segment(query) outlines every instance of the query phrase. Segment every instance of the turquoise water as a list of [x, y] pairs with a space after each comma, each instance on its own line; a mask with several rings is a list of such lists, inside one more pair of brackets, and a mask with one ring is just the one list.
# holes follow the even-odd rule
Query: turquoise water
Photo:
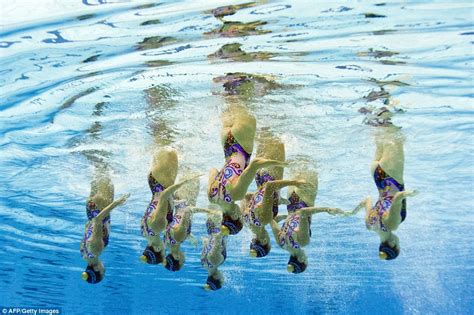
[[[348, 2], [286, 1], [261, 1], [224, 19], [231, 21], [267, 22], [249, 34], [233, 37], [213, 31], [223, 25], [209, 10], [236, 2], [212, 1], [146, 2], [83, 0], [33, 2], [25, 0], [2, 4], [0, 39], [0, 147], [0, 237], [1, 241], [0, 306], [59, 307], [64, 314], [91, 313], [111, 314], [306, 313], [470, 314], [474, 312], [472, 238], [473, 214], [473, 79], [474, 7], [470, 1]], [[372, 127], [365, 125], [359, 107], [383, 107], [384, 91], [390, 94], [399, 111], [393, 119], [405, 136], [405, 181], [407, 188], [419, 190], [419, 195], [408, 200], [408, 217], [398, 230], [402, 250], [398, 259], [388, 262], [377, 259], [378, 237], [365, 229], [363, 213], [345, 219], [320, 214], [314, 217], [312, 243], [306, 248], [310, 267], [300, 275], [286, 273], [287, 254], [273, 242], [271, 255], [259, 260], [248, 257], [249, 231], [245, 230], [228, 241], [228, 258], [222, 268], [226, 281], [224, 288], [214, 293], [202, 290], [207, 274], [200, 264], [200, 250], [185, 242], [186, 263], [181, 272], [171, 273], [161, 267], [141, 264], [138, 258], [146, 244], [140, 235], [140, 219], [150, 199], [146, 176], [155, 147], [170, 144], [178, 150], [181, 166], [205, 172], [224, 163], [219, 140], [219, 113], [227, 102], [222, 84], [212, 80], [229, 72], [243, 72], [270, 76], [278, 85], [256, 88], [244, 101], [257, 118], [259, 128], [269, 127], [285, 141], [288, 160], [304, 154], [315, 158], [319, 173], [319, 191], [316, 204], [351, 209], [367, 195], [377, 196], [368, 167], [375, 151]], [[108, 271], [100, 285], [89, 285], [79, 278], [85, 266], [78, 251], [86, 218], [84, 203], [89, 194], [94, 162], [105, 158], [110, 165], [116, 194], [132, 193], [126, 205], [113, 212], [111, 242], [101, 257]], [[214, 59], [207, 57], [228, 43], [240, 43], [247, 54], [255, 53], [252, 61]], [[194, 216], [193, 232], [199, 239], [205, 232], [203, 214]], [[206, 206], [206, 178], [202, 178], [199, 205]], [[379, 81], [398, 81], [386, 85]]]

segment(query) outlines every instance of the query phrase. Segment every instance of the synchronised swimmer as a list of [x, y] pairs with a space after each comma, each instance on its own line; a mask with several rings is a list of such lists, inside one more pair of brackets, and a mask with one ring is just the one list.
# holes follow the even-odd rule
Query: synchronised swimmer
[[[290, 165], [291, 173], [290, 179], [283, 179], [283, 168], [289, 165], [285, 160], [285, 144], [269, 130], [263, 130], [259, 133], [257, 155], [254, 159], [250, 159], [256, 133], [256, 120], [243, 106], [235, 105], [227, 108], [222, 115], [222, 126], [221, 137], [226, 161], [222, 170], [212, 169], [209, 176], [208, 197], [213, 209], [196, 207], [199, 190], [199, 175], [188, 171], [179, 183], [175, 183], [178, 172], [178, 155], [175, 149], [164, 147], [155, 153], [148, 177], [148, 184], [152, 194], [152, 198], [141, 220], [141, 233], [148, 243], [139, 260], [149, 264], [161, 264], [169, 271], [179, 271], [184, 265], [185, 255], [180, 246], [187, 239], [198, 244], [191, 232], [193, 213], [206, 213], [208, 217], [206, 223], [207, 237], [203, 238], [201, 264], [208, 274], [205, 286], [206, 290], [219, 290], [224, 284], [224, 275], [217, 269], [225, 262], [227, 255], [227, 238], [240, 232], [245, 223], [253, 235], [249, 248], [249, 256], [259, 258], [269, 255], [271, 248], [270, 236], [266, 229], [267, 224], [271, 227], [276, 243], [290, 255], [287, 265], [288, 272], [297, 274], [305, 271], [308, 265], [308, 258], [303, 249], [310, 242], [312, 215], [320, 213], [343, 216], [354, 215], [362, 208], [366, 209], [365, 223], [368, 229], [377, 232], [380, 238], [379, 257], [385, 260], [395, 259], [400, 253], [399, 238], [393, 233], [406, 218], [406, 197], [415, 195], [416, 191], [405, 191], [403, 177], [404, 157], [402, 136], [399, 128], [392, 124], [389, 116], [384, 118], [377, 117], [376, 148], [375, 158], [370, 169], [380, 196], [373, 207], [370, 197], [359, 203], [353, 211], [346, 211], [336, 208], [314, 206], [318, 188], [318, 175], [314, 166], [307, 160], [298, 160]], [[99, 257], [109, 241], [110, 229], [110, 214], [113, 209], [125, 203], [130, 194], [125, 195], [114, 201], [114, 188], [106, 170], [98, 168], [91, 184], [91, 193], [86, 206], [88, 220], [86, 224], [80, 250], [82, 257], [87, 263], [87, 268], [82, 274], [82, 279], [90, 283], [98, 283], [104, 278], [105, 268]], [[278, 214], [281, 203], [287, 206], [287, 215]], [[257, 187], [255, 192], [246, 192], [254, 179]], [[287, 198], [281, 198], [280, 189], [288, 187]]]
[[[214, 78], [214, 82], [221, 83], [225, 90], [223, 94], [226, 106], [220, 117], [222, 125], [220, 136], [225, 162], [221, 169], [212, 168], [209, 173], [207, 195], [212, 209], [197, 207], [196, 203], [200, 189], [199, 172], [195, 170], [180, 174], [181, 182], [175, 183], [178, 173], [178, 153], [172, 146], [172, 140], [156, 134], [155, 139], [160, 148], [155, 152], [148, 178], [148, 184], [152, 195], [141, 221], [141, 234], [148, 244], [140, 257], [141, 262], [154, 265], [162, 264], [167, 270], [174, 272], [181, 270], [185, 262], [185, 255], [181, 248], [182, 242], [189, 240], [197, 245], [197, 241], [191, 233], [192, 220], [195, 213], [206, 213], [207, 237], [203, 238], [201, 264], [208, 274], [205, 286], [206, 290], [218, 290], [224, 285], [224, 275], [218, 269], [227, 259], [227, 237], [238, 234], [245, 224], [253, 234], [249, 247], [249, 255], [259, 259], [269, 255], [271, 250], [271, 240], [266, 228], [269, 224], [277, 245], [290, 254], [287, 266], [288, 272], [296, 274], [304, 272], [308, 265], [308, 258], [303, 248], [310, 243], [312, 216], [319, 213], [342, 216], [355, 215], [362, 207], [366, 209], [365, 222], [368, 229], [377, 232], [380, 238], [379, 257], [385, 260], [395, 259], [400, 253], [399, 238], [393, 233], [407, 216], [406, 198], [415, 195], [416, 191], [405, 191], [403, 176], [404, 161], [403, 138], [399, 128], [392, 124], [390, 111], [384, 106], [365, 120], [367, 124], [376, 127], [376, 151], [371, 170], [379, 195], [374, 207], [370, 198], [366, 198], [351, 211], [344, 211], [338, 208], [314, 206], [318, 188], [318, 174], [313, 163], [305, 159], [297, 160], [290, 164], [286, 162], [285, 143], [268, 129], [261, 128], [257, 134], [257, 121], [246, 105], [246, 101], [274, 89], [281, 89], [286, 87], [277, 83], [269, 76], [237, 72]], [[96, 167], [96, 173], [91, 184], [91, 193], [87, 203], [87, 221], [80, 249], [81, 255], [87, 263], [87, 268], [81, 278], [90, 283], [99, 283], [104, 277], [105, 269], [99, 257], [109, 241], [110, 229], [110, 213], [116, 207], [125, 203], [130, 194], [126, 194], [114, 201], [114, 187], [108, 175], [107, 166]], [[246, 23], [222, 19], [241, 9], [254, 6], [250, 3], [220, 7], [210, 11], [224, 25], [204, 35], [210, 36], [237, 37], [268, 32], [257, 28], [266, 24], [260, 21]], [[268, 59], [274, 54], [265, 52], [246, 53], [239, 43], [228, 43], [207, 57], [213, 62], [219, 59], [245, 62]], [[151, 107], [159, 105], [164, 94], [157, 86], [146, 91]], [[372, 102], [383, 95], [389, 105], [389, 93], [382, 88], [380, 92], [371, 92], [365, 99]], [[282, 203], [287, 209], [287, 215], [279, 215], [279, 207]], [[284, 167], [290, 167], [290, 179], [284, 179]], [[247, 192], [254, 179], [258, 190]], [[287, 187], [288, 193], [286, 198], [281, 197], [280, 190]], [[371, 110], [363, 107], [358, 112], [372, 114]], [[256, 157], [251, 158], [257, 136]], [[156, 130], [166, 129], [166, 124], [160, 124]], [[143, 49], [147, 40], [138, 45]]]

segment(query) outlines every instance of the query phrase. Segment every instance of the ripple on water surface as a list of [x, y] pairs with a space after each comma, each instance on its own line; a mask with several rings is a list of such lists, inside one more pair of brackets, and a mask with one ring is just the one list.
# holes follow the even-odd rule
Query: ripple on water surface
[[[203, 313], [215, 312], [246, 313], [258, 310], [263, 313], [329, 313], [362, 310], [366, 312], [411, 313], [473, 313], [472, 256], [468, 232], [472, 225], [473, 141], [472, 137], [473, 59], [472, 5], [471, 1], [328, 3], [301, 1], [257, 1], [253, 2], [191, 1], [139, 2], [92, 0], [62, 2], [47, 0], [33, 9], [27, 0], [3, 3], [0, 37], [0, 138], [1, 180], [0, 199], [2, 264], [0, 305], [59, 307], [66, 313], [89, 312], [112, 313], [190, 312]], [[363, 124], [364, 113], [389, 105], [396, 113], [393, 121], [402, 128], [405, 140], [405, 181], [408, 189], [417, 189], [421, 193], [408, 201], [408, 218], [399, 230], [402, 252], [398, 259], [389, 263], [377, 260], [378, 236], [365, 230], [363, 215], [344, 218], [314, 215], [312, 243], [305, 249], [309, 259], [308, 271], [298, 276], [286, 273], [287, 254], [273, 241], [270, 255], [259, 260], [247, 257], [251, 235], [247, 229], [229, 240], [227, 261], [221, 266], [226, 279], [224, 289], [210, 294], [201, 289], [207, 275], [200, 263], [200, 248], [185, 242], [186, 264], [180, 273], [171, 273], [158, 266], [141, 265], [138, 258], [144, 247], [138, 224], [150, 197], [146, 181], [151, 155], [158, 146], [173, 145], [179, 152], [181, 170], [194, 169], [204, 173], [223, 162], [219, 139], [219, 114], [229, 102], [237, 101], [245, 104], [256, 117], [259, 128], [269, 128], [284, 140], [288, 160], [306, 154], [317, 162], [320, 183], [317, 204], [351, 209], [366, 196], [376, 194], [368, 168], [374, 153], [373, 128]], [[84, 208], [95, 166], [108, 163], [117, 196], [127, 191], [132, 194], [127, 204], [113, 213], [111, 241], [101, 257], [108, 271], [104, 282], [93, 287], [79, 279], [85, 265], [78, 251], [85, 221]], [[192, 232], [198, 239], [205, 234], [205, 216], [196, 214]], [[205, 193], [207, 182], [203, 177], [198, 205], [207, 206]]]

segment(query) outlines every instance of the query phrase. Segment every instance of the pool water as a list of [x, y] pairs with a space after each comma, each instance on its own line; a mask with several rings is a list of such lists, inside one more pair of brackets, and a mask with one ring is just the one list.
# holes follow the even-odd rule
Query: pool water
[[[258, 1], [223, 20], [248, 23], [245, 28], [220, 21], [210, 10], [236, 1], [108, 1], [104, 0], [36, 1], [21, 0], [2, 3], [0, 39], [0, 240], [1, 266], [0, 281], [0, 306], [59, 307], [64, 314], [256, 314], [345, 313], [474, 314], [473, 201], [474, 160], [473, 81], [474, 6], [471, 1]], [[180, 272], [171, 273], [160, 266], [144, 265], [138, 259], [146, 244], [140, 233], [140, 219], [151, 198], [146, 177], [154, 150], [169, 144], [178, 150], [181, 169], [192, 169], [204, 173], [223, 164], [219, 115], [229, 98], [218, 77], [235, 72], [265, 76], [265, 80], [241, 93], [240, 100], [256, 117], [259, 130], [267, 127], [284, 140], [289, 161], [305, 154], [315, 160], [319, 174], [318, 205], [351, 209], [369, 194], [375, 199], [377, 192], [368, 168], [374, 155], [373, 127], [366, 125], [359, 108], [381, 108], [388, 99], [396, 106], [395, 124], [401, 127], [405, 139], [405, 186], [420, 192], [408, 201], [408, 217], [398, 230], [402, 254], [394, 261], [378, 260], [378, 236], [365, 229], [364, 214], [342, 218], [321, 214], [313, 216], [311, 244], [305, 249], [310, 261], [307, 271], [296, 276], [285, 271], [288, 255], [273, 241], [270, 256], [254, 260], [247, 254], [251, 236], [248, 229], [229, 239], [226, 262], [221, 267], [227, 281], [221, 290], [209, 293], [202, 288], [208, 273], [200, 265], [200, 248], [185, 242], [186, 264]], [[111, 241], [101, 257], [107, 269], [106, 278], [95, 286], [80, 280], [85, 265], [78, 250], [86, 220], [85, 207], [96, 162], [107, 160], [117, 196], [130, 191], [128, 203], [113, 211]], [[199, 239], [205, 235], [205, 215], [194, 215], [193, 234]], [[224, 59], [218, 49], [234, 42], [236, 54]], [[202, 177], [198, 205], [205, 207], [207, 178]]]

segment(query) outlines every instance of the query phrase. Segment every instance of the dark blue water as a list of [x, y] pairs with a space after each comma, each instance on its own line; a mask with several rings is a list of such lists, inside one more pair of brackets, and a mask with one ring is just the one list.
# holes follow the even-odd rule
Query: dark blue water
[[[473, 77], [474, 7], [470, 1], [350, 2], [283, 1], [261, 1], [224, 19], [231, 21], [267, 23], [238, 36], [217, 31], [223, 24], [210, 13], [210, 9], [237, 2], [209, 1], [128, 2], [124, 1], [43, 1], [42, 5], [24, 0], [2, 4], [0, 39], [0, 251], [1, 255], [0, 306], [59, 307], [64, 314], [210, 314], [364, 313], [411, 314], [474, 314], [472, 237], [473, 215]], [[185, 242], [186, 263], [181, 272], [171, 273], [160, 266], [143, 265], [138, 259], [145, 245], [138, 225], [150, 198], [146, 178], [154, 148], [167, 143], [178, 149], [181, 167], [206, 171], [223, 163], [219, 139], [219, 112], [226, 102], [222, 86], [212, 80], [229, 72], [243, 72], [263, 75], [279, 84], [277, 88], [258, 88], [245, 101], [261, 127], [269, 127], [285, 141], [288, 160], [305, 153], [317, 161], [319, 176], [318, 204], [350, 209], [368, 195], [377, 196], [368, 168], [374, 153], [373, 128], [363, 124], [360, 106], [382, 107], [384, 98], [370, 97], [384, 88], [400, 111], [393, 119], [405, 136], [405, 184], [421, 193], [408, 201], [408, 217], [398, 230], [402, 251], [398, 259], [388, 262], [378, 260], [378, 237], [365, 229], [363, 214], [343, 219], [322, 214], [313, 217], [311, 244], [306, 248], [310, 263], [307, 271], [296, 276], [285, 271], [288, 255], [273, 242], [271, 255], [259, 260], [248, 258], [249, 230], [229, 239], [227, 260], [222, 267], [226, 280], [223, 290], [206, 293], [202, 288], [208, 273], [200, 266], [200, 248]], [[128, 191], [132, 194], [126, 205], [113, 212], [111, 241], [101, 257], [107, 269], [105, 279], [99, 285], [88, 285], [79, 277], [85, 266], [78, 250], [85, 222], [85, 204], [97, 156], [108, 158], [117, 196]], [[223, 60], [207, 57], [228, 43], [238, 43], [250, 57]], [[192, 231], [198, 239], [205, 234], [204, 215], [196, 215]], [[205, 187], [208, 179], [202, 178], [199, 205], [207, 206]]]

